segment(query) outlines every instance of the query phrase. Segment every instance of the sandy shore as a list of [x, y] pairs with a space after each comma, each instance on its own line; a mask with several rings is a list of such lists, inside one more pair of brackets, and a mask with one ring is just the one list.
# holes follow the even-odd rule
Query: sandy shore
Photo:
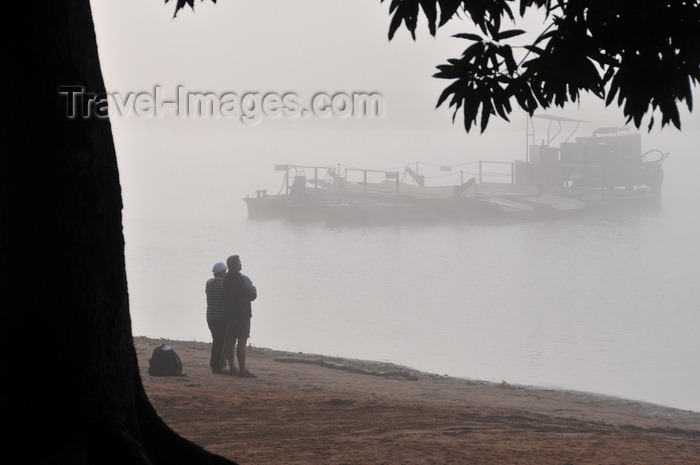
[[[259, 377], [248, 379], [212, 374], [209, 365], [210, 343], [160, 340], [137, 337], [135, 342], [145, 388], [157, 412], [176, 432], [213, 452], [243, 464], [332, 464], [560, 464], [651, 464], [655, 465], [700, 464], [700, 413], [584, 393], [530, 388], [460, 379], [424, 373], [391, 364], [282, 352], [258, 348], [248, 349], [249, 369]], [[152, 350], [161, 342], [172, 346], [181, 357], [186, 377], [149, 377], [147, 369]]]

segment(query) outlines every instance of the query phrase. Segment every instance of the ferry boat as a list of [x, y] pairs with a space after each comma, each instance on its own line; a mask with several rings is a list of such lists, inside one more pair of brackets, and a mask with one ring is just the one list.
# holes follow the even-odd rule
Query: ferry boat
[[[670, 154], [656, 149], [641, 153], [641, 134], [626, 128], [599, 128], [589, 136], [571, 139], [581, 121], [553, 116], [535, 116], [549, 121], [546, 139], [534, 144], [535, 131], [529, 129], [526, 159], [509, 162], [491, 161], [470, 162], [471, 170], [461, 166], [440, 166], [422, 163], [390, 170], [380, 170], [345, 167], [341, 165], [324, 166], [276, 165], [275, 169], [284, 173], [283, 185], [278, 194], [269, 194], [267, 190], [257, 190], [255, 196], [244, 198], [249, 218], [323, 219], [328, 221], [459, 220], [499, 216], [523, 218], [562, 214], [610, 205], [659, 199], [663, 180], [663, 162]], [[553, 143], [561, 133], [562, 123], [575, 123], [576, 127], [568, 137], [557, 145]], [[452, 184], [432, 184], [426, 181], [450, 177], [457, 178]], [[422, 174], [428, 167], [439, 170], [440, 174], [432, 177]]]

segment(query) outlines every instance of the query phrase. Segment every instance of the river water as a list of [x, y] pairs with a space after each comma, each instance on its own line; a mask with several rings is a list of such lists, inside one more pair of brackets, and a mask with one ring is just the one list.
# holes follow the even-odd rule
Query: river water
[[[253, 304], [251, 344], [275, 349], [395, 362], [429, 372], [482, 380], [588, 391], [700, 411], [700, 337], [700, 218], [697, 206], [698, 188], [693, 173], [700, 173], [700, 160], [676, 153], [665, 162], [666, 178], [660, 205], [543, 221], [405, 225], [359, 226], [248, 220], [242, 197], [264, 187], [274, 192], [281, 182], [273, 163], [319, 161], [303, 158], [304, 146], [287, 158], [265, 155], [266, 136], [247, 147], [237, 144], [239, 156], [220, 149], [221, 141], [189, 146], [183, 137], [176, 146], [158, 148], [122, 135], [117, 141], [124, 199], [126, 255], [134, 335], [204, 341], [211, 341], [206, 323], [204, 286], [213, 264], [236, 252], [242, 257], [243, 269], [258, 287], [259, 297]], [[270, 150], [281, 143], [279, 134], [269, 144]], [[239, 153], [255, 148], [255, 157]], [[288, 141], [287, 148], [294, 152], [294, 141]], [[269, 171], [270, 178], [256, 177]]]

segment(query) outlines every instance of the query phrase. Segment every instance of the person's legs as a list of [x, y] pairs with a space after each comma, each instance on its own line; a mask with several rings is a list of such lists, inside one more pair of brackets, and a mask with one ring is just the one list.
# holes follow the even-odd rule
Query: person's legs
[[247, 338], [238, 337], [238, 344], [236, 352], [238, 360], [239, 368], [239, 374], [243, 374], [247, 372], [246, 363], [246, 350]]
[[218, 368], [215, 362], [216, 358], [217, 339], [216, 322], [215, 320], [211, 320], [207, 319], [207, 323], [211, 333], [212, 337], [212, 348], [210, 358], [210, 366], [214, 372]]
[[239, 364], [239, 376], [254, 378], [255, 376], [247, 369], [246, 360], [246, 349], [247, 341], [250, 336], [250, 319], [242, 319], [237, 328], [238, 344], [237, 353]]
[[230, 374], [236, 374], [237, 371], [235, 365], [235, 350], [236, 338], [233, 331], [234, 327], [229, 323], [226, 329], [225, 346], [225, 350], [228, 361], [229, 362]]
[[221, 372], [225, 366], [226, 360], [226, 349], [225, 345], [226, 331], [226, 320], [207, 320], [208, 325], [212, 335], [212, 347], [210, 361], [210, 366], [215, 374], [216, 373]]

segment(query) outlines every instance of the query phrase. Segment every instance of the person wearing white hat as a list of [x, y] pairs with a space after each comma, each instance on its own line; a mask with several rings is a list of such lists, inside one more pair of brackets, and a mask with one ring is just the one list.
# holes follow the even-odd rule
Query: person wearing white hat
[[207, 306], [206, 315], [207, 323], [212, 335], [212, 347], [210, 361], [210, 365], [213, 373], [223, 373], [226, 362], [226, 333], [227, 321], [224, 309], [223, 300], [223, 284], [228, 268], [223, 262], [217, 262], [212, 269], [214, 276], [206, 282], [205, 290]]

